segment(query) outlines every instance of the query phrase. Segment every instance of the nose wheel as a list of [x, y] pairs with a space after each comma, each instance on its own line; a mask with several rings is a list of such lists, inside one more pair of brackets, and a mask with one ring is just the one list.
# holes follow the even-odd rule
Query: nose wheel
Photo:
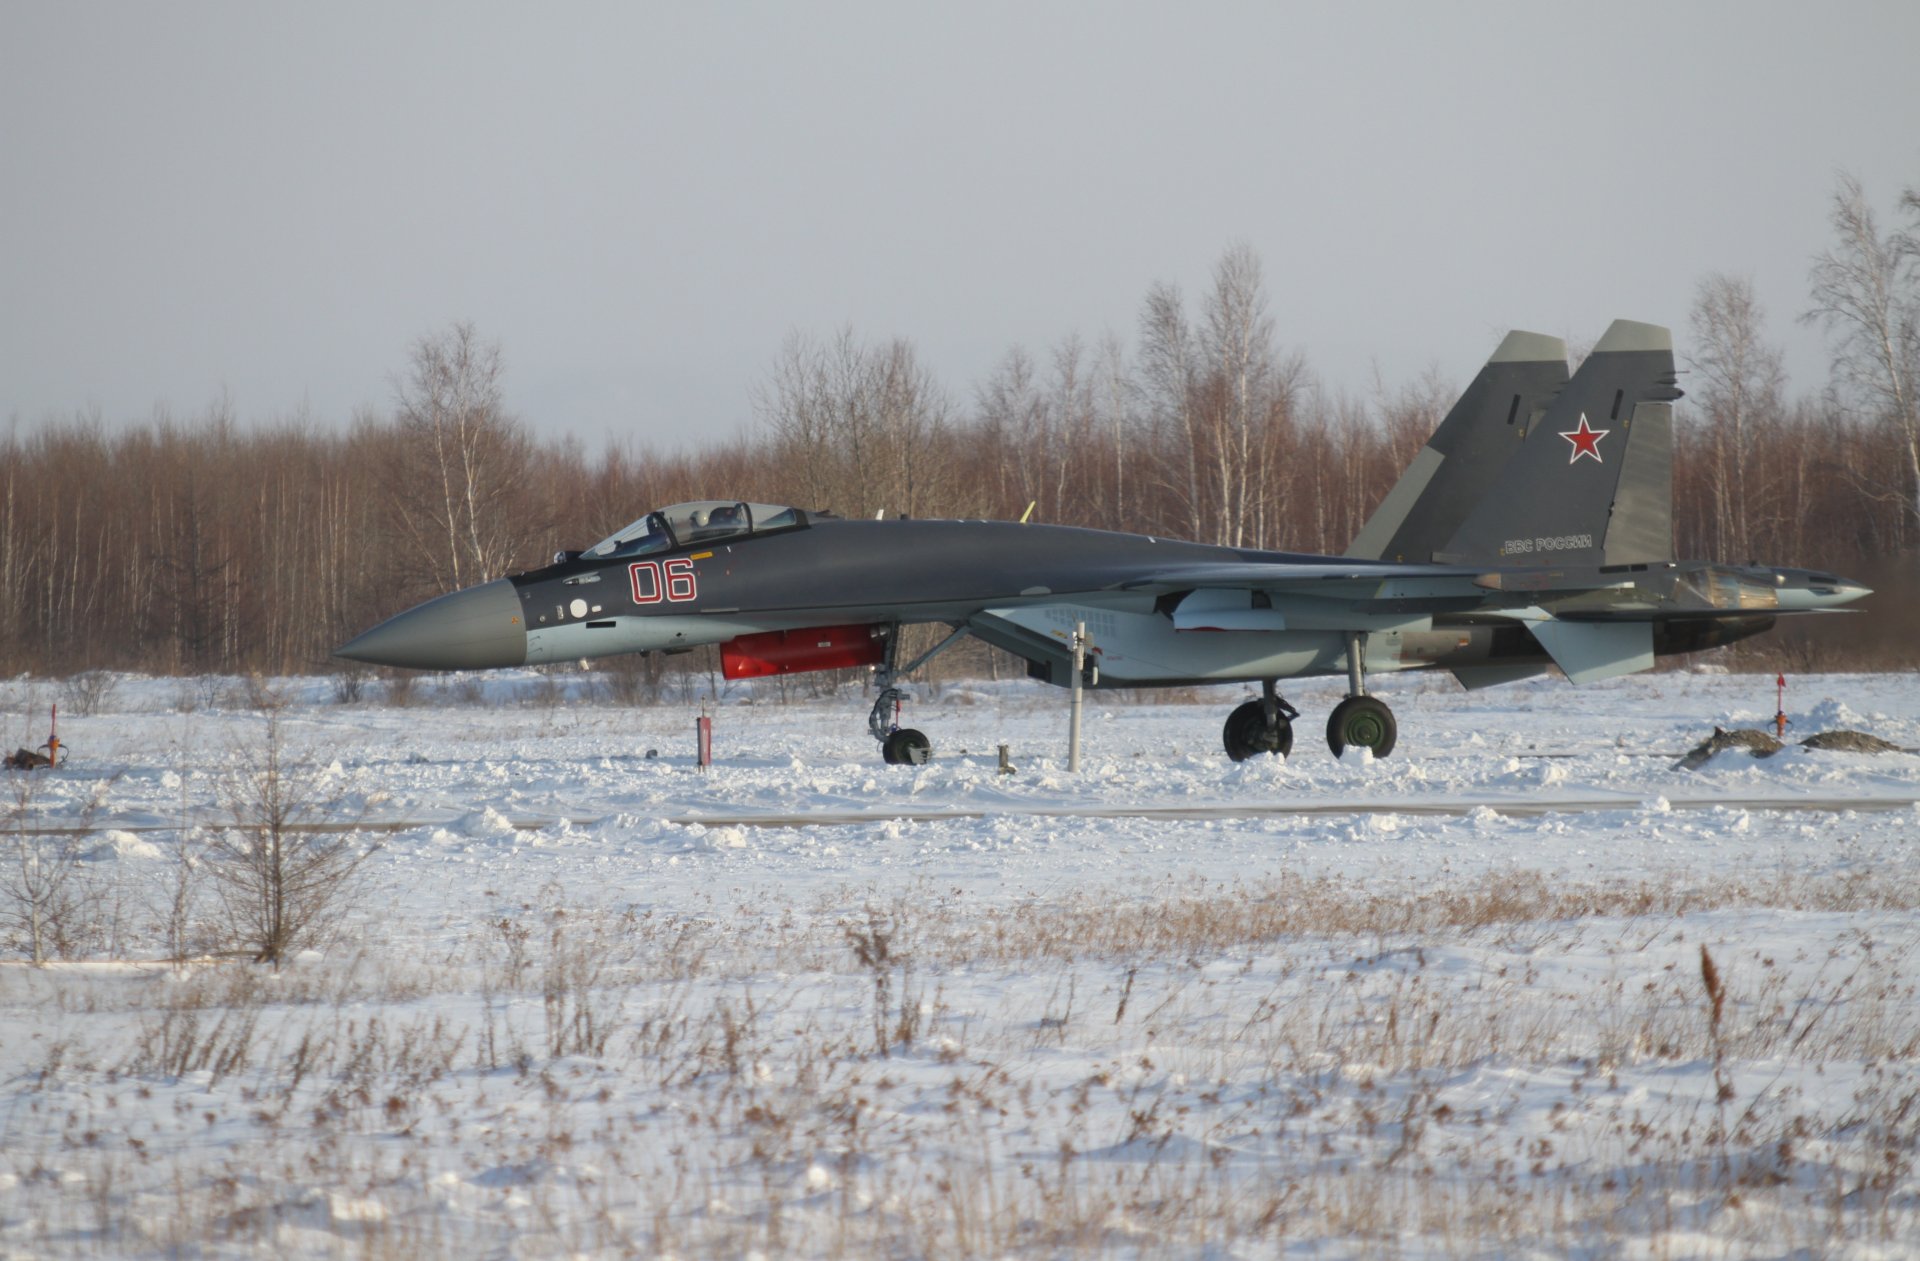
[[927, 736], [917, 729], [901, 728], [890, 733], [882, 743], [883, 760], [890, 765], [921, 765], [927, 763], [931, 756], [931, 745]]
[[875, 668], [875, 680], [879, 691], [868, 718], [869, 731], [881, 745], [883, 759], [886, 764], [916, 766], [925, 764], [931, 759], [931, 742], [920, 730], [899, 727], [899, 712], [906, 695], [894, 683], [956, 643], [968, 633], [965, 625], [954, 628], [948, 636], [904, 668], [898, 666], [900, 627], [894, 624], [886, 633], [886, 644], [882, 663]]
[[868, 722], [870, 733], [880, 742], [883, 760], [887, 765], [919, 765], [927, 762], [931, 755], [930, 740], [919, 730], [899, 727], [898, 721], [900, 708], [906, 696], [899, 688], [884, 685], [880, 691], [870, 712]]

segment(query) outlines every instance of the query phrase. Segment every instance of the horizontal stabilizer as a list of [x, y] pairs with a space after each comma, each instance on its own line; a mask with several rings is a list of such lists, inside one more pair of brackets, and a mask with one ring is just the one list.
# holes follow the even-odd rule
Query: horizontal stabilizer
[[1527, 623], [1529, 631], [1572, 683], [1581, 684], [1648, 669], [1654, 665], [1653, 630], [1651, 622], [1577, 622], [1547, 620]]

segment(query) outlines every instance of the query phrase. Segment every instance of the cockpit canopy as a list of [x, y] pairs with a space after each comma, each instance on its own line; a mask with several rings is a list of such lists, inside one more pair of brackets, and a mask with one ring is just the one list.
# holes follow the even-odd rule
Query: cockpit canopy
[[725, 540], [791, 528], [805, 523], [805, 516], [793, 507], [737, 501], [704, 500], [687, 502], [650, 512], [585, 551], [583, 557], [597, 559], [644, 554], [700, 542]]

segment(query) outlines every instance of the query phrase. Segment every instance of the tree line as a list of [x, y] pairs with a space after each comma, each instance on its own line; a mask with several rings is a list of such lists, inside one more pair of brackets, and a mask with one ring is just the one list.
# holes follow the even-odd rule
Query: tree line
[[[544, 563], [559, 549], [583, 547], [652, 506], [711, 496], [786, 503], [844, 514], [1035, 519], [1250, 547], [1340, 553], [1452, 403], [1457, 389], [1433, 372], [1396, 390], [1333, 390], [1277, 339], [1260, 257], [1244, 243], [1227, 248], [1197, 296], [1163, 282], [1147, 289], [1132, 336], [1066, 337], [1043, 349], [1014, 346], [964, 395], [938, 379], [909, 340], [792, 334], [755, 387], [753, 430], [688, 452], [661, 452], [628, 442], [589, 456], [573, 439], [539, 439], [504, 407], [502, 350], [466, 323], [422, 337], [411, 347], [389, 413], [357, 415], [344, 429], [308, 418], [242, 425], [224, 401], [199, 414], [111, 426], [97, 415], [8, 427], [0, 453], [0, 668], [50, 676], [103, 667], [183, 674], [327, 670], [331, 648], [377, 620], [430, 595]], [[1883, 232], [1863, 187], [1842, 176], [1831, 200], [1832, 240], [1814, 262], [1803, 320], [1825, 328], [1833, 353], [1831, 382], [1816, 392], [1792, 392], [1750, 280], [1722, 273], [1703, 277], [1680, 343], [1683, 383], [1674, 486], [1677, 551], [1684, 556], [1834, 568], [1877, 584], [1881, 609], [1910, 609], [1920, 505], [1920, 186], [1903, 194], [1897, 230]], [[1874, 664], [1909, 663], [1912, 650], [1882, 634]]]

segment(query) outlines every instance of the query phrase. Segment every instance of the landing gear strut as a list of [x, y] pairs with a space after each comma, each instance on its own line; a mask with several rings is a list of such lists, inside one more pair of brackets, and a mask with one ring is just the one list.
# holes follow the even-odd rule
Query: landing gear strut
[[1277, 695], [1275, 680], [1262, 680], [1262, 699], [1248, 701], [1235, 709], [1229, 716], [1223, 728], [1223, 743], [1230, 760], [1245, 761], [1259, 753], [1289, 755], [1293, 744], [1292, 720], [1298, 717], [1299, 711]]
[[1327, 737], [1330, 748], [1337, 758], [1348, 746], [1368, 747], [1375, 758], [1383, 758], [1391, 752], [1397, 740], [1397, 725], [1391, 710], [1385, 703], [1366, 693], [1362, 669], [1365, 635], [1361, 632], [1347, 632], [1347, 651], [1350, 695], [1332, 711], [1327, 724]]
[[946, 638], [904, 668], [897, 666], [901, 628], [897, 624], [889, 628], [883, 662], [875, 668], [875, 682], [879, 692], [867, 719], [870, 732], [881, 745], [883, 760], [890, 765], [923, 765], [931, 759], [931, 744], [925, 734], [915, 729], [900, 727], [898, 723], [900, 706], [907, 696], [894, 682], [920, 667], [968, 634], [965, 626], [957, 627]]

